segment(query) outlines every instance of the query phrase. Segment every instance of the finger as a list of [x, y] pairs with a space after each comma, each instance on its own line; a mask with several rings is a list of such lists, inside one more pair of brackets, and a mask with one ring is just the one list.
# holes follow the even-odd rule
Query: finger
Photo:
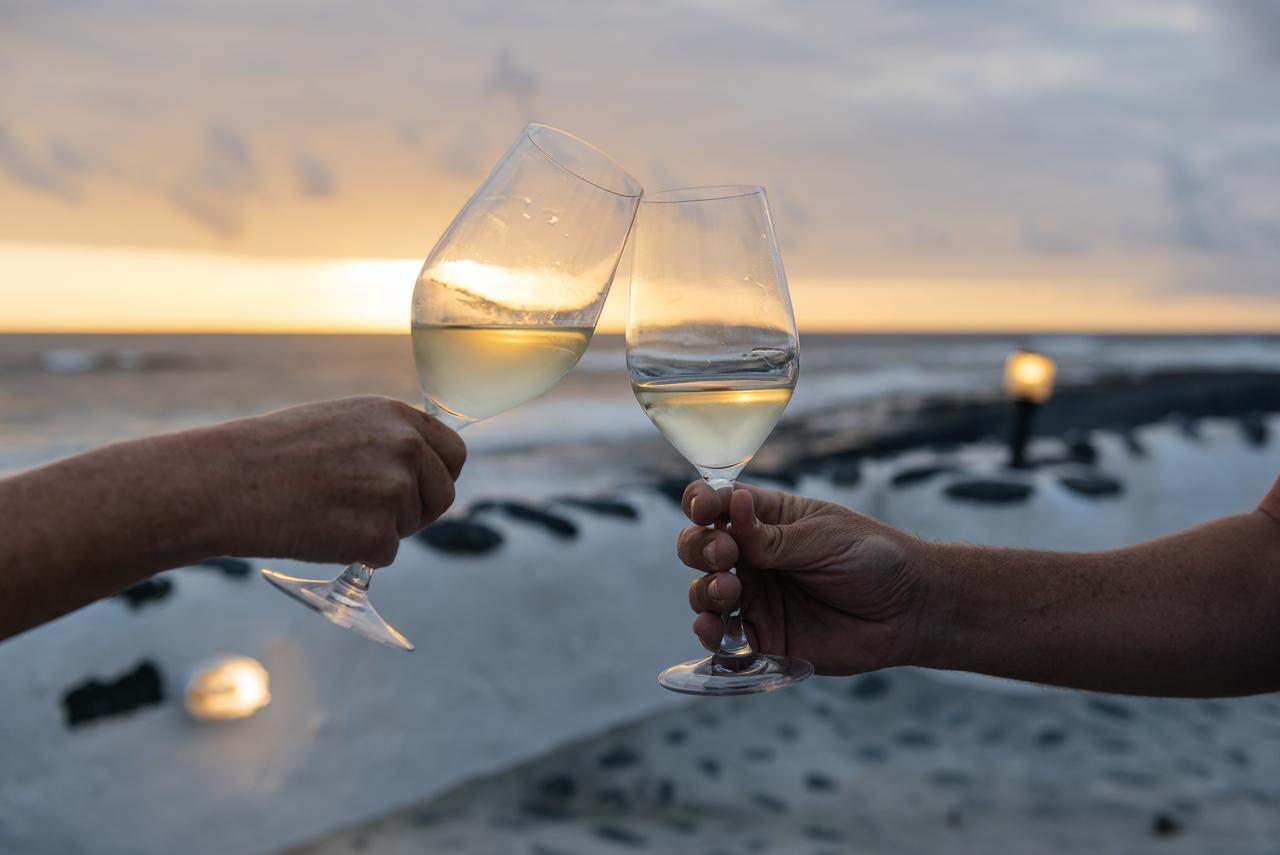
[[682, 498], [682, 509], [687, 517], [697, 525], [705, 526], [713, 524], [719, 520], [727, 507], [721, 499], [721, 494], [704, 481], [698, 480], [689, 484], [686, 488]]
[[[436, 519], [452, 505], [455, 497], [454, 477], [445, 463], [432, 448], [420, 457], [418, 476], [418, 491], [420, 499], [421, 514], [413, 531], [419, 530]], [[401, 532], [403, 537], [414, 532]]]
[[720, 614], [715, 612], [704, 612], [697, 615], [692, 625], [693, 631], [702, 646], [709, 651], [715, 652], [723, 635], [723, 620]]
[[788, 553], [794, 538], [792, 534], [795, 529], [793, 525], [778, 525], [761, 522], [757, 511], [755, 490], [738, 490], [733, 494], [730, 511], [730, 521], [733, 537], [738, 546], [740, 559], [754, 567], [772, 567], [787, 563]]
[[688, 527], [680, 533], [677, 544], [677, 555], [683, 563], [694, 569], [709, 572], [729, 569], [735, 565], [738, 554], [738, 546], [729, 534], [720, 530], [697, 527]]
[[747, 484], [737, 484], [733, 492], [745, 492], [751, 495], [754, 505], [754, 513], [761, 522], [772, 524], [784, 524], [793, 522], [803, 516], [805, 500], [788, 493]]
[[442, 461], [451, 480], [456, 480], [459, 476], [467, 457], [466, 445], [458, 433], [434, 417], [410, 407], [415, 416], [411, 420], [414, 426], [421, 434]]
[[691, 609], [696, 612], [714, 611], [718, 612], [731, 610], [737, 605], [741, 592], [741, 584], [737, 577], [727, 572], [709, 574], [692, 581], [689, 588], [688, 596]]

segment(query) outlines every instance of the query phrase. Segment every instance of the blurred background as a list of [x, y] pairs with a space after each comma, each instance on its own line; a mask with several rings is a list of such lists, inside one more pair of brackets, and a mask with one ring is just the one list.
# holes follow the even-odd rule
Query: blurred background
[[[354, 393], [418, 399], [407, 332], [410, 291], [424, 255], [525, 123], [541, 121], [591, 140], [650, 189], [752, 182], [767, 186], [803, 341], [803, 374], [792, 408], [746, 478], [840, 501], [928, 537], [1075, 549], [1117, 546], [1253, 506], [1280, 468], [1274, 412], [1280, 409], [1280, 10], [1265, 0], [953, 4], [937, 2], [144, 3], [0, 1], [0, 472], [12, 472], [110, 441]], [[672, 545], [682, 520], [671, 498], [691, 475], [631, 399], [623, 362], [625, 268], [581, 366], [548, 396], [468, 431], [471, 455], [450, 520], [470, 526], [470, 547], [440, 535], [415, 538], [379, 582], [386, 615], [422, 648], [406, 658], [330, 628], [266, 589], [248, 559], [189, 569], [0, 646], [6, 761], [0, 765], [0, 850], [20, 852], [470, 851], [487, 853], [1013, 851], [1257, 851], [1280, 834], [1274, 779], [1280, 705], [1268, 698], [1221, 702], [1118, 700], [910, 670], [809, 684], [774, 697], [688, 703], [656, 687], [655, 672], [695, 651]], [[244, 721], [199, 724], [183, 689], [213, 656], [251, 655], [270, 673], [270, 702]], [[1037, 408], [1004, 382], [1005, 358], [1022, 347], [1054, 358], [1057, 383]], [[1008, 467], [1017, 413], [1030, 439], [1018, 469]]]

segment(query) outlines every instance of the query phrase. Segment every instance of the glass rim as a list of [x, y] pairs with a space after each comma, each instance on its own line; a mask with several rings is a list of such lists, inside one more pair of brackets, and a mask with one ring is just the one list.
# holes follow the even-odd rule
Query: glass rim
[[649, 193], [642, 200], [642, 204], [672, 204], [726, 200], [765, 194], [765, 187], [758, 185], [713, 185], [709, 186], [676, 188]]
[[[643, 187], [616, 160], [592, 144], [573, 134], [555, 127], [538, 123], [529, 123], [524, 129], [523, 134], [535, 148], [546, 158], [560, 168], [579, 179], [599, 189], [624, 198], [638, 198], [643, 196]], [[621, 177], [625, 191], [605, 186], [584, 176], [565, 164], [552, 153], [539, 144], [535, 136], [540, 132], [548, 132], [563, 138], [584, 149], [592, 155], [602, 160]]]

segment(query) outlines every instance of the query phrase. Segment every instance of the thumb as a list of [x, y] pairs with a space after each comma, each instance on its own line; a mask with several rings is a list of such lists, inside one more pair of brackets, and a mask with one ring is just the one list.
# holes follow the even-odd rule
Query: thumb
[[748, 490], [735, 490], [730, 501], [730, 532], [739, 547], [740, 562], [756, 567], [781, 567], [795, 563], [796, 556], [791, 555], [794, 539], [791, 526], [762, 523], [756, 513], [755, 496]]

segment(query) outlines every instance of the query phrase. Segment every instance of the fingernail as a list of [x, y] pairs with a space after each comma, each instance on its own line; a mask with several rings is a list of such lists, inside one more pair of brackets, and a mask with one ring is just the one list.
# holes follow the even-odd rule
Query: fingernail
[[694, 516], [696, 513], [696, 497], [690, 500], [690, 516]]
[[715, 561], [715, 543], [708, 543], [703, 552], [704, 557], [709, 564], [714, 565]]
[[712, 598], [718, 600], [720, 599], [720, 595], [718, 591], [719, 579], [713, 579], [708, 586], [708, 591]]

